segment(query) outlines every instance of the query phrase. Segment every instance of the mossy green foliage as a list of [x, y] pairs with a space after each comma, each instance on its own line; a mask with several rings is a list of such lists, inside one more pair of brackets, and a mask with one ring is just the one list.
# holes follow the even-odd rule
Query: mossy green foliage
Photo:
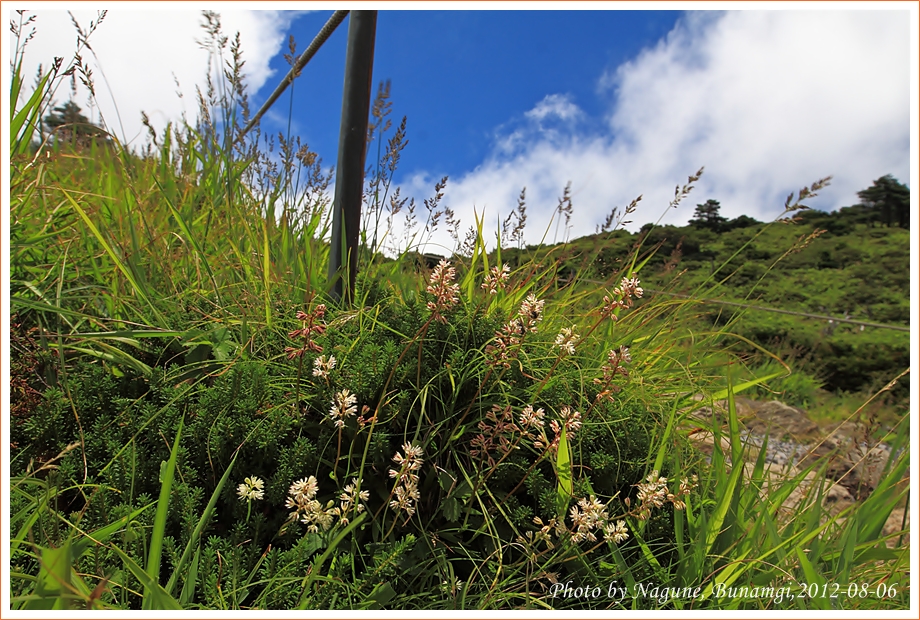
[[[483, 559], [494, 551], [493, 538], [481, 536], [483, 526], [493, 528], [497, 539], [511, 539], [530, 528], [533, 516], [553, 514], [554, 472], [541, 450], [525, 449], [496, 465], [501, 452], [470, 457], [469, 443], [493, 402], [527, 403], [536, 369], [527, 365], [483, 385], [482, 353], [503, 321], [476, 308], [458, 308], [446, 324], [430, 321], [426, 308], [390, 296], [369, 312], [325, 333], [323, 347], [340, 361], [329, 383], [300, 371], [298, 359], [288, 360], [280, 347], [265, 359], [233, 362], [216, 375], [194, 382], [174, 382], [182, 363], [155, 368], [146, 381], [126, 374], [117, 378], [103, 364], [76, 361], [57, 387], [46, 390], [42, 402], [28, 419], [12, 428], [12, 441], [23, 448], [13, 462], [17, 472], [81, 439], [82, 446], [61, 458], [52, 478], [55, 484], [78, 484], [90, 463], [92, 494], [68, 492], [57, 499], [57, 510], [78, 518], [81, 527], [91, 532], [156, 497], [162, 467], [181, 418], [186, 421], [170, 508], [164, 559], [175, 562], [224, 470], [238, 452], [236, 471], [267, 479], [264, 503], [254, 502], [251, 512], [229, 487], [223, 492], [201, 560], [203, 604], [215, 604], [215, 571], [210, 564], [222, 548], [226, 564], [246, 573], [260, 561], [260, 549], [275, 549], [265, 560], [275, 578], [285, 580], [303, 570], [302, 562], [285, 560], [301, 552], [303, 532], [296, 525], [284, 527], [288, 512], [282, 508], [291, 481], [313, 474], [321, 481], [323, 502], [335, 498], [348, 472], [360, 471], [365, 436], [353, 422], [342, 429], [344, 449], [326, 413], [337, 389], [349, 385], [361, 403], [380, 407], [364, 472], [384, 472], [393, 466], [390, 460], [406, 440], [424, 447], [428, 473], [421, 479], [418, 512], [425, 514], [426, 545], [433, 537]], [[628, 496], [645, 471], [653, 433], [661, 414], [620, 401], [599, 406], [571, 445], [577, 467], [586, 466], [574, 495]], [[561, 372], [548, 383], [534, 406], [555, 409], [562, 403], [591, 406], [577, 378]], [[391, 533], [375, 523], [354, 537], [355, 549], [412, 533], [415, 526], [398, 525]], [[393, 484], [384, 476], [364, 475], [372, 510], [387, 504]], [[391, 583], [395, 592], [411, 593], [409, 571]], [[350, 560], [358, 574], [377, 569], [361, 555]], [[141, 536], [123, 542], [142, 562]], [[275, 591], [265, 591], [263, 602], [282, 605], [286, 598]], [[462, 576], [474, 568], [469, 559], [453, 570]], [[417, 346], [405, 335], [427, 330]], [[489, 485], [472, 491], [489, 474]], [[500, 518], [486, 516], [498, 507]], [[235, 572], [224, 579], [243, 579]]]

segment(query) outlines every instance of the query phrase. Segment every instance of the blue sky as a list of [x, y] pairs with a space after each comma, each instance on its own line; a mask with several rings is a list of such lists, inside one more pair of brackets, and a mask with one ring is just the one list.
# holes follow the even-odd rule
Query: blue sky
[[[597, 79], [669, 33], [682, 11], [400, 11], [379, 11], [376, 37], [374, 83], [390, 80], [394, 124], [406, 115], [410, 143], [401, 160], [405, 171], [429, 166], [452, 176], [474, 169], [489, 153], [497, 133], [521, 120], [522, 115], [549, 94], [566, 93], [588, 116], [584, 131], [590, 131], [606, 110], [598, 91]], [[299, 134], [320, 152], [333, 156], [337, 147], [347, 26], [345, 21], [311, 61], [296, 87], [294, 122]], [[301, 52], [331, 15], [332, 11], [307, 14], [294, 20], [290, 27]], [[280, 55], [269, 65], [280, 75], [285, 75], [289, 67]], [[254, 96], [254, 103], [260, 104], [275, 87], [275, 79]], [[276, 114], [287, 116], [288, 94], [274, 106]]]
[[[855, 203], [855, 193], [888, 173], [914, 188], [917, 115], [918, 3], [882, 3], [766, 3], [717, 5], [746, 10], [698, 11], [693, 3], [666, 5], [683, 10], [618, 10], [619, 4], [590, 4], [605, 10], [570, 10], [568, 4], [539, 5], [563, 10], [520, 11], [404, 10], [406, 5], [378, 4], [374, 82], [391, 79], [394, 124], [408, 116], [408, 140], [395, 181], [420, 204], [443, 175], [449, 177], [444, 203], [454, 209], [465, 230], [479, 214], [490, 230], [515, 207], [521, 188], [527, 186], [528, 242], [540, 241], [566, 184], [571, 182], [575, 213], [568, 237], [592, 234], [613, 207], [623, 207], [640, 194], [644, 197], [629, 229], [651, 221], [682, 224], [692, 217], [694, 205], [710, 198], [720, 200], [725, 217], [748, 215], [766, 222], [780, 214], [785, 195], [830, 174], [834, 181], [810, 206], [828, 210]], [[311, 12], [280, 10], [293, 6], [285, 3], [110, 3], [108, 16], [93, 36], [95, 56], [86, 58], [101, 79], [92, 112], [134, 147], [144, 143], [139, 111], [144, 110], [158, 129], [184, 113], [193, 120], [195, 84], [204, 84], [208, 56], [198, 45], [202, 7], [220, 11], [225, 33], [240, 32], [252, 102], [258, 106], [284, 76], [288, 34], [294, 34], [302, 51], [336, 7]], [[347, 20], [312, 60], [295, 86], [292, 129], [331, 166], [336, 162]], [[72, 57], [75, 39], [67, 8], [85, 25], [95, 14], [95, 6], [83, 3], [39, 3], [36, 35], [27, 54], [26, 73], [55, 56]], [[666, 209], [676, 186], [702, 166], [707, 169], [694, 192], [679, 209]], [[289, 99], [285, 93], [262, 123], [264, 132], [286, 130]], [[431, 239], [449, 254], [452, 243], [443, 230]], [[87, 109], [83, 92], [76, 99]]]

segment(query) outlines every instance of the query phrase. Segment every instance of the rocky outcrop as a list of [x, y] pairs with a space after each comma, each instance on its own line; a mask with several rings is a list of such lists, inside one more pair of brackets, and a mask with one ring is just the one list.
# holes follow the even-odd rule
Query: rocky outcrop
[[[846, 508], [854, 503], [854, 499], [848, 490], [844, 487], [818, 475], [813, 471], [808, 471], [800, 483], [785, 500], [782, 505], [782, 510], [787, 517], [792, 517], [800, 510], [802, 503], [806, 501], [815, 501], [820, 496], [822, 505], [830, 517], [834, 517]], [[798, 476], [801, 472], [793, 466], [773, 464], [766, 464], [763, 471], [764, 482], [762, 494], [766, 498], [771, 490], [776, 488], [791, 478]], [[752, 477], [755, 463], [745, 462], [743, 466], [745, 470], [744, 479], [749, 481]]]
[[827, 436], [813, 443], [803, 459], [803, 463], [810, 464], [818, 460], [828, 459], [827, 476], [838, 480], [845, 486], [859, 499], [864, 499], [877, 487], [891, 456], [890, 448], [883, 444], [875, 445], [864, 431], [853, 424], [846, 424], [829, 430]]
[[[820, 426], [810, 419], [805, 410], [787, 405], [779, 401], [761, 402], [741, 397], [735, 397], [736, 411], [743, 426], [742, 437], [746, 446], [746, 454], [753, 452], [754, 458], [765, 441], [768, 445], [766, 460], [767, 464], [791, 465], [804, 470], [818, 461], [827, 461], [826, 477], [846, 487], [855, 499], [864, 499], [876, 488], [892, 455], [889, 445], [873, 441], [863, 424], [845, 423]], [[691, 414], [708, 427], [713, 420], [724, 425], [727, 418], [727, 401], [718, 401], [712, 407], [706, 406], [698, 409]], [[711, 433], [699, 430], [690, 437], [702, 445], [711, 444]], [[711, 448], [703, 447], [704, 451], [711, 452]], [[723, 445], [729, 444], [723, 436]]]
[[778, 401], [773, 401], [761, 403], [747, 399], [739, 399], [741, 403], [740, 417], [749, 431], [756, 434], [801, 442], [814, 438], [819, 430], [817, 424], [810, 419], [805, 411], [799, 408], [790, 406]]
[[[845, 423], [822, 427], [809, 418], [805, 410], [787, 405], [779, 401], [761, 402], [736, 396], [735, 405], [739, 420], [743, 424], [742, 437], [744, 448], [742, 452], [745, 479], [750, 480], [754, 463], [765, 442], [767, 446], [764, 473], [764, 493], [815, 465], [819, 466], [823, 476], [812, 469], [783, 504], [782, 510], [791, 518], [802, 502], [820, 496], [827, 518], [832, 518], [855, 502], [864, 500], [878, 485], [892, 455], [890, 447], [883, 443], [873, 441], [863, 425]], [[693, 429], [688, 436], [708, 458], [714, 450], [713, 432], [704, 429], [715, 421], [723, 428], [720, 443], [721, 450], [727, 461], [731, 463], [731, 447], [726, 430], [728, 403], [719, 400], [711, 406], [701, 407], [692, 412], [691, 418], [696, 418], [704, 428]], [[906, 504], [891, 513], [882, 533], [889, 535], [902, 530], [908, 508]], [[893, 537], [888, 546], [897, 544], [898, 537]], [[902, 483], [909, 484], [908, 471]], [[903, 540], [910, 541], [905, 533]]]

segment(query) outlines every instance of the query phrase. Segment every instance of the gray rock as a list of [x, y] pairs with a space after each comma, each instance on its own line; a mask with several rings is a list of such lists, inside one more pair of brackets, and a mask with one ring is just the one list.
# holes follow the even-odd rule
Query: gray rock
[[[910, 544], [910, 521], [909, 508], [905, 506], [906, 507], [893, 509], [882, 530], [882, 535], [887, 536], [905, 531], [903, 535], [894, 536], [886, 541], [886, 545], [890, 548], [898, 547], [899, 540], [901, 543], [901, 548], [909, 548]], [[907, 517], [905, 521], [905, 510], [907, 513]]]
[[[853, 502], [865, 499], [878, 485], [891, 455], [890, 447], [882, 443], [873, 445], [864, 425], [849, 422], [822, 429], [809, 418], [805, 410], [776, 401], [764, 403], [738, 397], [735, 401], [737, 414], [745, 426], [741, 436], [744, 443], [743, 460], [748, 468], [756, 459], [766, 442], [765, 459], [766, 470], [773, 476], [784, 472], [785, 477], [813, 465], [820, 460], [825, 478], [822, 504], [831, 515], [835, 515]], [[731, 449], [726, 430], [728, 403], [723, 400], [693, 411], [692, 417], [703, 423], [722, 425], [721, 449], [730, 462]], [[818, 473], [810, 472], [800, 486], [784, 504], [787, 510], [801, 501], [815, 485]], [[691, 436], [702, 452], [711, 456], [713, 448], [713, 436], [711, 432], [697, 429]]]
[[847, 434], [842, 427], [831, 432], [828, 436], [812, 445], [803, 455], [802, 464], [811, 464], [817, 460], [828, 459], [826, 475], [847, 487], [856, 498], [865, 499], [878, 485], [891, 455], [889, 446], [881, 443], [870, 447], [862, 440], [862, 433], [856, 437]]
[[750, 431], [761, 434], [767, 434], [778, 439], [789, 438], [799, 440], [813, 437], [818, 430], [818, 425], [809, 418], [807, 412], [797, 407], [792, 407], [778, 401], [773, 401], [765, 403], [758, 403], [750, 408], [753, 415], [743, 421]]

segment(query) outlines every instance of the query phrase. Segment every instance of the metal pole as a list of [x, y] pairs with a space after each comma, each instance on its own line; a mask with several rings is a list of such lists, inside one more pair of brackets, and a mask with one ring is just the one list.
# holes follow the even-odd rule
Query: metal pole
[[352, 304], [357, 266], [361, 205], [363, 193], [367, 127], [370, 103], [377, 11], [350, 11], [341, 124], [337, 163], [328, 277], [333, 298]]

